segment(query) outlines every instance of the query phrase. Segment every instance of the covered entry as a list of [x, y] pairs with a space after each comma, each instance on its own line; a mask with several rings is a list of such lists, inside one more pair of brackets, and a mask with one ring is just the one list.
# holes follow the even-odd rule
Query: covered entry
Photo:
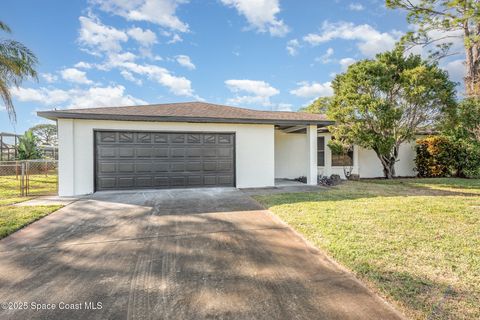
[[130, 131], [95, 131], [94, 137], [95, 141], [95, 191], [110, 190], [133, 189], [197, 187], [235, 186], [235, 133], [203, 132], [158, 132], [144, 131], [140, 132]]

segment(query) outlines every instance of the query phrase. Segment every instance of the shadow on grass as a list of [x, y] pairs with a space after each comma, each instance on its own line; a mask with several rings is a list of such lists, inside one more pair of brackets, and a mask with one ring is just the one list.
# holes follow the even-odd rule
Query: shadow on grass
[[[370, 198], [387, 197], [405, 197], [412, 196], [445, 197], [449, 196], [476, 197], [480, 197], [480, 187], [476, 188], [472, 187], [471, 189], [478, 190], [479, 193], [462, 191], [436, 189], [431, 186], [422, 184], [421, 180], [418, 182], [408, 182], [393, 180], [394, 181], [380, 180], [369, 180], [365, 181], [347, 181], [337, 186], [315, 192], [295, 193], [283, 193], [266, 195], [262, 194], [252, 196], [260, 202], [268, 207], [276, 205], [291, 204], [305, 202], [337, 201], [354, 200]], [[460, 186], [445, 185], [447, 189], [464, 188]]]
[[392, 300], [396, 301], [402, 308], [408, 310], [408, 315], [413, 318], [432, 319], [452, 319], [456, 318], [475, 319], [480, 314], [467, 314], [475, 309], [459, 310], [455, 308], [460, 306], [459, 300], [464, 300], [464, 297], [471, 297], [476, 293], [472, 292], [463, 292], [457, 288], [452, 287], [450, 284], [425, 278], [407, 272], [389, 271], [364, 263], [366, 264], [354, 266], [359, 277], [375, 285], [381, 292]]

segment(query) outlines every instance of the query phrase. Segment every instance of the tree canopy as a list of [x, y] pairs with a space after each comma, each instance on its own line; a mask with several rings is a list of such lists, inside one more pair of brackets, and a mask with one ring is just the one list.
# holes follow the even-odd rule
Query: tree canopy
[[[432, 50], [432, 56], [438, 58], [454, 54], [465, 54], [466, 75], [465, 80], [465, 84], [467, 95], [472, 96], [480, 96], [480, 2], [477, 0], [420, 0], [416, 1], [408, 0], [386, 0], [387, 7], [404, 9], [408, 12], [407, 17], [408, 22], [413, 24], [419, 28], [414, 32], [410, 32], [404, 37], [404, 41], [417, 45], [426, 46], [435, 45], [437, 50]], [[450, 50], [453, 43], [456, 39], [464, 44], [464, 52], [453, 52]]]
[[30, 129], [37, 138], [39, 143], [43, 145], [57, 145], [57, 129], [56, 125], [52, 124], [38, 124]]
[[313, 102], [309, 105], [298, 110], [301, 112], [313, 113], [322, 114], [326, 114], [330, 105], [332, 102], [333, 98], [331, 97], [319, 97]]
[[351, 65], [345, 73], [336, 76], [333, 82], [334, 96], [333, 101], [328, 111], [328, 117], [336, 122], [330, 129], [338, 144], [347, 145], [354, 144], [375, 151], [383, 166], [385, 177], [390, 178], [395, 175], [394, 165], [397, 160], [400, 144], [414, 139], [418, 130], [430, 125], [440, 115], [455, 106], [455, 84], [450, 81], [446, 72], [439, 68], [436, 63], [423, 60], [419, 55], [405, 55], [403, 47], [399, 46], [394, 50], [379, 54], [373, 60], [363, 60]]

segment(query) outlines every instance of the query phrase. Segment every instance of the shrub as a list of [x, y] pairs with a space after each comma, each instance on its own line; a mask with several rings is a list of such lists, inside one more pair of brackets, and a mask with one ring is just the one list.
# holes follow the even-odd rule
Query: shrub
[[461, 139], [455, 139], [451, 137], [443, 136], [429, 136], [417, 140], [415, 161], [418, 174], [421, 177], [444, 177], [448, 176], [467, 177], [475, 177], [480, 175], [480, 146], [471, 144]]
[[448, 176], [450, 172], [449, 168], [452, 162], [451, 156], [449, 153], [452, 148], [450, 141], [448, 138], [441, 136], [428, 136], [428, 137], [417, 140], [415, 161], [418, 174], [421, 177], [443, 177]]

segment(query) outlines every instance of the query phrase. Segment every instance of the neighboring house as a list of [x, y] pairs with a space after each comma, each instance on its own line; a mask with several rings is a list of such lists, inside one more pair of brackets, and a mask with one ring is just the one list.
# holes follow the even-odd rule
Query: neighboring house
[[[275, 179], [307, 176], [307, 184], [317, 184], [317, 174], [329, 175], [333, 173], [343, 174], [343, 166], [335, 166], [341, 163], [347, 164], [349, 160], [333, 157], [327, 145], [330, 135], [325, 131], [327, 126], [333, 124], [324, 115], [292, 112], [260, 111], [199, 102], [156, 105], [59, 110], [37, 112], [41, 116], [58, 122], [59, 164], [59, 195], [64, 196], [81, 195], [103, 190], [121, 190], [155, 188], [201, 187], [229, 186], [241, 188], [275, 186]], [[363, 177], [382, 177], [382, 167], [373, 152], [354, 147], [351, 157], [353, 161], [353, 171]], [[397, 168], [399, 176], [414, 175], [413, 150], [409, 145], [404, 145]]]

